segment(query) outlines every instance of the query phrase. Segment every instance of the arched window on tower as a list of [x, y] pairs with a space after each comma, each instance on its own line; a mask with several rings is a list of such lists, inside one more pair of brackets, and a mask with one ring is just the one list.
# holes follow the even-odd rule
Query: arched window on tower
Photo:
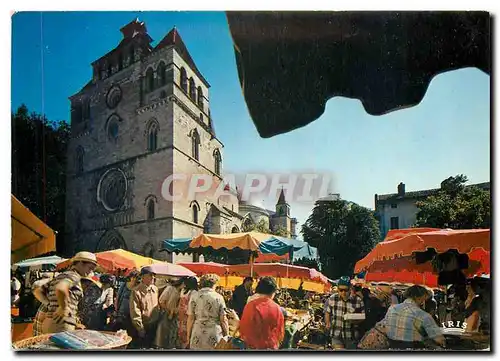
[[193, 78], [190, 78], [189, 81], [189, 94], [190, 98], [194, 101], [196, 101], [196, 90], [195, 83]]
[[152, 68], [149, 68], [146, 73], [146, 91], [149, 92], [153, 91], [154, 89], [154, 72]]
[[198, 161], [199, 161], [199, 155], [200, 139], [199, 135], [196, 129], [192, 131], [192, 157]]
[[160, 86], [162, 86], [166, 85], [166, 67], [164, 63], [165, 62], [160, 62], [160, 63], [157, 69], [158, 82]]
[[221, 167], [222, 161], [220, 153], [218, 149], [217, 148], [214, 152], [214, 172], [218, 175], [220, 176], [221, 174]]
[[198, 106], [203, 107], [203, 91], [200, 85], [197, 90], [197, 102]]
[[157, 122], [155, 121], [151, 121], [148, 127], [147, 132], [147, 141], [148, 145], [147, 146], [147, 150], [151, 152], [157, 150], [157, 140], [159, 127]]
[[155, 217], [155, 202], [153, 198], [150, 198], [147, 202], [147, 220], [153, 220]]
[[84, 150], [82, 146], [78, 146], [76, 150], [76, 173], [82, 173], [84, 170]]
[[182, 89], [187, 93], [188, 89], [187, 73], [186, 72], [185, 68], [182, 67], [180, 71], [180, 84]]
[[198, 224], [199, 220], [199, 214], [200, 208], [199, 204], [195, 201], [192, 201], [190, 206], [192, 209], [192, 222]]

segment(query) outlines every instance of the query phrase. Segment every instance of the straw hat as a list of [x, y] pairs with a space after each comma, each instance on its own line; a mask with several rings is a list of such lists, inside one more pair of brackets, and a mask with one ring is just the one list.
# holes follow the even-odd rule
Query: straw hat
[[71, 260], [71, 263], [74, 263], [79, 261], [92, 263], [96, 265], [97, 265], [97, 260], [95, 254], [85, 251], [80, 251], [82, 252], [78, 252]]

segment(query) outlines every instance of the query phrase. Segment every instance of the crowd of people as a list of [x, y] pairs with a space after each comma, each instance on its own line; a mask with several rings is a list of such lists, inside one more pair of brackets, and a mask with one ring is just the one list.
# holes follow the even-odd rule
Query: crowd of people
[[[403, 292], [392, 289], [389, 284], [380, 284], [375, 287], [363, 287], [359, 285], [352, 285], [348, 277], [344, 277], [339, 280], [337, 292], [330, 296], [325, 304], [325, 328], [328, 330], [332, 348], [361, 349], [439, 349], [447, 346], [442, 332], [446, 327], [460, 325], [464, 331], [489, 333], [489, 288], [486, 282], [481, 285], [480, 278], [474, 278], [461, 287], [449, 288], [446, 293], [438, 289], [432, 290], [424, 286], [414, 285], [408, 288]], [[364, 317], [358, 321], [345, 319], [345, 315], [350, 313], [364, 313]], [[465, 292], [459, 292], [462, 288]]]
[[[45, 274], [31, 286], [32, 293], [39, 303], [33, 327], [34, 336], [83, 328], [102, 331], [126, 330], [133, 340], [128, 347], [139, 349], [180, 349], [209, 350], [219, 348], [258, 349], [273, 349], [298, 347], [286, 325], [292, 317], [285, 307], [300, 307], [309, 310], [313, 321], [321, 322], [327, 346], [336, 349], [402, 349], [437, 348], [446, 346], [441, 323], [458, 320], [464, 323], [467, 331], [489, 330], [489, 311], [487, 289], [474, 279], [464, 287], [450, 288], [447, 293], [420, 286], [411, 286], [403, 293], [383, 284], [373, 288], [355, 284], [347, 277], [341, 277], [332, 295], [315, 295], [299, 289], [293, 298], [288, 291], [279, 290], [274, 277], [262, 277], [257, 281], [248, 276], [232, 292], [218, 287], [219, 277], [213, 274], [205, 274], [198, 279], [194, 277], [171, 278], [163, 289], [157, 287], [156, 276], [149, 267], [116, 276], [104, 274], [97, 278], [94, 273], [97, 263], [95, 255], [89, 252], [80, 252], [72, 258], [69, 269], [51, 278]], [[20, 287], [12, 280], [11, 287], [14, 295]], [[311, 307], [314, 302], [322, 305], [319, 310]], [[13, 297], [18, 303], [19, 297]]]

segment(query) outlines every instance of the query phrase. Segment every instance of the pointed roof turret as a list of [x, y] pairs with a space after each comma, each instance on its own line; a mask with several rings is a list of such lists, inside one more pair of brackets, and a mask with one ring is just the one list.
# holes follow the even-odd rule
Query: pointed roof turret
[[125, 38], [133, 38], [135, 35], [140, 34], [147, 34], [147, 30], [144, 22], [139, 21], [138, 17], [136, 19], [132, 21], [126, 25], [121, 28], [120, 30]]
[[282, 187], [279, 197], [277, 204], [287, 204], [285, 197], [283, 186]]
[[142, 44], [142, 45], [148, 54], [152, 49], [150, 44], [153, 40], [147, 32], [147, 29], [145, 23], [140, 21], [137, 18], [124, 26], [119, 30], [123, 33], [123, 38], [117, 47], [93, 62], [92, 61], [92, 65], [100, 62], [104, 59], [112, 55], [124, 47], [131, 43], [138, 44]]
[[182, 58], [196, 74], [205, 85], [209, 89], [210, 85], [197, 68], [194, 62], [176, 27], [174, 26], [170, 32], [161, 40], [155, 48], [154, 51], [170, 46], [174, 46], [177, 51]]

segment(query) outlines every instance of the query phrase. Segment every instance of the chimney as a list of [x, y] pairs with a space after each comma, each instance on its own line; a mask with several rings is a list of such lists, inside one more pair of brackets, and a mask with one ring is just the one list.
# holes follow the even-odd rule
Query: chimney
[[398, 195], [403, 197], [405, 194], [405, 184], [401, 182], [398, 186]]

